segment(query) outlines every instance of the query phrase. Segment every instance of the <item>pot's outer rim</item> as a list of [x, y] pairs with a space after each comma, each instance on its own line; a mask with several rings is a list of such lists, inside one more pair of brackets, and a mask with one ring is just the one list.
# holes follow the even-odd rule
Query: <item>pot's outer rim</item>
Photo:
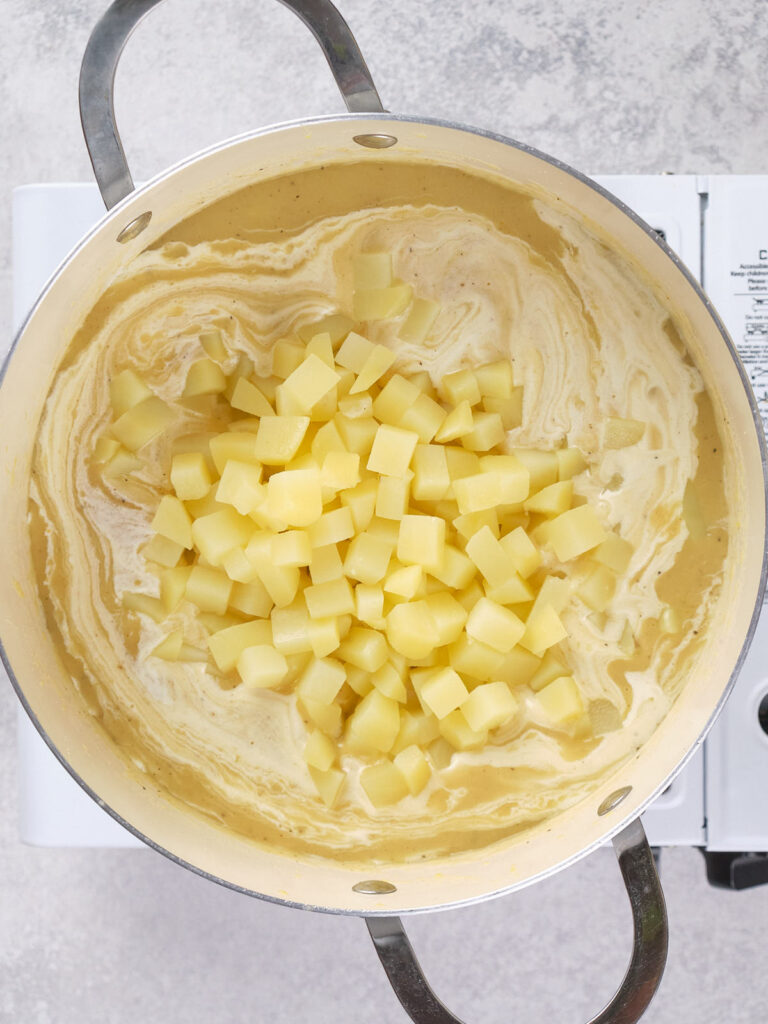
[[[609, 841], [633, 819], [639, 817], [679, 774], [703, 743], [731, 693], [752, 641], [762, 609], [768, 574], [768, 448], [761, 418], [748, 376], [731, 337], [703, 288], [680, 258], [647, 222], [621, 200], [591, 178], [562, 161], [526, 144], [490, 130], [437, 118], [384, 113], [321, 115], [281, 122], [239, 134], [205, 148], [171, 165], [134, 190], [104, 215], [86, 234], [57, 267], [17, 330], [0, 371], [0, 388], [14, 353], [28, 325], [59, 275], [90, 244], [92, 237], [110, 221], [116, 222], [126, 210], [140, 206], [158, 184], [205, 157], [259, 137], [297, 127], [343, 122], [355, 123], [376, 122], [421, 124], [476, 135], [521, 151], [554, 167], [595, 191], [631, 220], [658, 246], [686, 281], [706, 309], [737, 369], [751, 413], [760, 452], [764, 490], [764, 529], [761, 571], [756, 600], [745, 637], [732, 671], [709, 718], [699, 735], [675, 766], [643, 801], [624, 816], [619, 816], [603, 834], [572, 856], [518, 882], [462, 900], [434, 905], [397, 909], [398, 914], [409, 915], [461, 908], [506, 895], [549, 877], [584, 858]], [[206, 879], [248, 896], [291, 908], [343, 916], [374, 917], [392, 916], [393, 910], [362, 911], [355, 909], [308, 904], [255, 891], [213, 874], [186, 860], [152, 840], [105, 803], [72, 767], [51, 740], [29, 703], [11, 665], [0, 636], [0, 658], [21, 704], [40, 736], [65, 770], [99, 807], [142, 843], [179, 865]], [[371, 870], [386, 873], [386, 866], [371, 865]]]

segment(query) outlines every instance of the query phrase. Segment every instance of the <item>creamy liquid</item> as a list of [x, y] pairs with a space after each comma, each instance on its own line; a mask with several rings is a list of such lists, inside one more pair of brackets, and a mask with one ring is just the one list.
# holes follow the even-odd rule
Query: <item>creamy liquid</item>
[[[130, 264], [101, 299], [73, 342], [54, 383], [39, 430], [31, 495], [33, 536], [42, 596], [75, 685], [133, 764], [158, 779], [171, 796], [255, 839], [297, 852], [360, 860], [430, 857], [488, 844], [577, 802], [649, 737], [705, 652], [726, 556], [728, 523], [721, 449], [709, 399], [665, 309], [637, 275], [576, 222], [540, 202], [455, 170], [383, 163], [324, 168], [253, 186], [195, 215]], [[292, 695], [227, 689], [202, 665], [162, 662], [147, 655], [169, 630], [183, 625], [187, 640], [205, 647], [205, 635], [184, 608], [160, 625], [121, 610], [123, 590], [157, 591], [157, 580], [140, 555], [160, 493], [169, 491], [170, 446], [175, 436], [218, 429], [203, 412], [184, 411], [166, 436], [141, 451], [147, 466], [130, 481], [105, 481], [88, 456], [111, 420], [109, 379], [125, 367], [135, 368], [164, 400], [178, 399], [190, 363], [202, 355], [195, 337], [205, 326], [220, 326], [233, 353], [247, 352], [267, 375], [272, 342], [328, 312], [351, 308], [351, 255], [362, 250], [391, 250], [396, 274], [442, 307], [427, 343], [422, 348], [398, 342], [395, 323], [373, 324], [370, 338], [398, 350], [397, 368], [406, 373], [426, 369], [435, 381], [453, 369], [506, 356], [525, 391], [523, 427], [509, 433], [509, 446], [578, 446], [591, 464], [575, 488], [636, 548], [628, 573], [619, 583], [608, 626], [599, 631], [576, 599], [562, 617], [570, 636], [567, 657], [589, 706], [596, 735], [578, 740], [547, 730], [526, 687], [518, 691], [530, 718], [525, 728], [511, 727], [481, 752], [458, 753], [419, 796], [374, 813], [360, 793], [358, 761], [344, 758], [349, 777], [341, 806], [330, 812], [318, 799], [301, 756], [305, 732]], [[601, 424], [610, 415], [647, 421], [644, 440], [631, 448], [600, 453]], [[709, 529], [704, 540], [691, 540], [681, 516], [682, 495], [694, 478]], [[658, 633], [657, 619], [666, 601], [685, 611], [685, 629], [671, 638]], [[639, 642], [631, 660], [622, 655], [619, 640], [627, 619]]]

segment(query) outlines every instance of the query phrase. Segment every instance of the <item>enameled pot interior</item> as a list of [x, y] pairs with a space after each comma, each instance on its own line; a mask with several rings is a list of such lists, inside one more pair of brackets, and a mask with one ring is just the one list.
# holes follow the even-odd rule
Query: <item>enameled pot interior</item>
[[[765, 503], [763, 444], [746, 380], [721, 326], [692, 281], [651, 233], [594, 185], [537, 153], [502, 139], [440, 123], [394, 118], [348, 116], [283, 126], [234, 139], [166, 172], [115, 208], [84, 241], [52, 280], [19, 336], [0, 394], [0, 469], [4, 490], [5, 570], [0, 581], [0, 628], [7, 664], [24, 703], [60, 758], [100, 803], [152, 845], [195, 870], [231, 886], [270, 899], [333, 912], [390, 914], [464, 904], [522, 886], [579, 858], [610, 836], [660, 792], [696, 747], [724, 699], [754, 624], [764, 581]], [[739, 511], [732, 538], [733, 555], [719, 630], [706, 663], [686, 688], [654, 735], [621, 770], [604, 780], [587, 800], [520, 836], [481, 851], [436, 862], [358, 867], [317, 860], [296, 860], [253, 844], [174, 804], [145, 777], [141, 777], [124, 761], [80, 701], [49, 637], [34, 583], [27, 536], [27, 495], [30, 458], [38, 419], [58, 361], [78, 325], [120, 267], [173, 225], [215, 199], [256, 181], [324, 161], [359, 161], [363, 167], [367, 158], [447, 163], [506, 181], [582, 217], [656, 285], [679, 326], [712, 392], [730, 462], [735, 506]], [[386, 132], [397, 136], [398, 144], [387, 150], [367, 150], [352, 140], [364, 132]], [[149, 210], [151, 223], [137, 238], [122, 244], [115, 239], [127, 224]], [[390, 895], [368, 895], [352, 890], [357, 881], [380, 878], [396, 886]], [[620, 787], [629, 787], [628, 797], [602, 817], [596, 812], [604, 799]]]

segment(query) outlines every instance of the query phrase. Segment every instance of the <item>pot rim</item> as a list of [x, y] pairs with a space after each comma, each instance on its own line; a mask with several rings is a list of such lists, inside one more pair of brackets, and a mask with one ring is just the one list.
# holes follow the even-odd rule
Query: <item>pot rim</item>
[[[379, 122], [420, 124], [476, 135], [513, 148], [553, 166], [598, 193], [632, 221], [658, 246], [684, 278], [708, 313], [737, 369], [751, 413], [761, 457], [764, 497], [764, 529], [760, 578], [754, 607], [736, 662], [715, 706], [696, 740], [675, 766], [643, 801], [628, 814], [618, 816], [602, 835], [570, 857], [517, 883], [461, 900], [429, 907], [398, 909], [399, 914], [427, 913], [473, 905], [507, 894], [549, 877], [579, 861], [610, 840], [634, 818], [639, 817], [679, 774], [700, 747], [722, 709], [734, 686], [752, 641], [762, 609], [768, 575], [768, 448], [760, 414], [748, 377], [733, 341], [706, 293], [687, 267], [661, 236], [630, 207], [593, 179], [562, 161], [527, 144], [490, 130], [444, 119], [382, 112], [378, 113], [345, 113], [287, 120], [238, 134], [200, 150], [170, 165], [136, 188], [107, 212], [83, 237], [53, 272], [18, 328], [0, 370], [0, 389], [3, 384], [10, 361], [29, 324], [57, 278], [109, 221], [116, 221], [126, 210], [135, 206], [159, 184], [185, 168], [213, 154], [265, 135], [303, 126], [342, 122]], [[257, 892], [211, 873], [168, 850], [143, 833], [102, 800], [69, 763], [55, 746], [28, 701], [11, 665], [0, 635], [0, 657], [16, 695], [38, 733], [61, 765], [97, 805], [140, 841], [175, 863], [211, 881], [248, 896], [296, 909], [346, 916], [370, 917], [391, 916], [392, 910], [363, 911], [309, 904]]]

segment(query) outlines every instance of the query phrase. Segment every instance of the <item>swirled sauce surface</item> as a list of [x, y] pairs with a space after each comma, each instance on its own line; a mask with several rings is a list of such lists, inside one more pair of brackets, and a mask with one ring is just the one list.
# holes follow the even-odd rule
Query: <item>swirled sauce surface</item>
[[[626, 264], [579, 224], [540, 202], [456, 170], [370, 164], [363, 179], [355, 167], [332, 167], [252, 187], [198, 214], [130, 264], [98, 303], [63, 360], [40, 424], [31, 494], [32, 528], [42, 596], [74, 682], [135, 767], [158, 778], [171, 796], [249, 836], [294, 851], [362, 861], [437, 856], [492, 842], [575, 803], [649, 737], [706, 651], [707, 627], [714, 615], [727, 554], [727, 520], [721, 444], [703, 383], [659, 300]], [[145, 468], [127, 480], [106, 480], [88, 457], [110, 420], [109, 378], [126, 367], [134, 368], [164, 400], [177, 400], [191, 362], [201, 354], [192, 341], [205, 326], [220, 326], [233, 353], [247, 352], [266, 375], [272, 342], [329, 311], [351, 308], [351, 256], [362, 250], [390, 250], [397, 275], [442, 307], [427, 343], [418, 347], [401, 344], [392, 323], [372, 325], [370, 338], [397, 348], [397, 367], [408, 373], [426, 368], [435, 380], [454, 369], [506, 356], [525, 391], [524, 426], [510, 433], [509, 445], [553, 448], [566, 442], [583, 450], [591, 466], [576, 487], [636, 549], [611, 606], [617, 622], [628, 620], [638, 642], [631, 659], [622, 654], [620, 630], [598, 629], [585, 607], [574, 601], [562, 618], [569, 632], [569, 660], [591, 710], [595, 735], [579, 740], [549, 731], [529, 699], [526, 730], [501, 734], [482, 751], [458, 753], [419, 796], [374, 812], [363, 796], [352, 757], [345, 799], [332, 811], [319, 802], [301, 755], [305, 730], [291, 695], [223, 688], [203, 664], [167, 663], [147, 656], [168, 629], [122, 609], [123, 590], [157, 592], [157, 580], [140, 555], [160, 493], [167, 492], [171, 444], [180, 434], [217, 429], [201, 412], [183, 411], [169, 432], [144, 450]], [[643, 420], [649, 425], [639, 445], [601, 453], [601, 426], [610, 415]], [[690, 539], [681, 510], [687, 481], [694, 479], [708, 527], [703, 540]], [[667, 637], [658, 630], [658, 616], [667, 601], [681, 609], [683, 632]], [[183, 625], [188, 639], [205, 647], [205, 634], [182, 603], [169, 625]]]

